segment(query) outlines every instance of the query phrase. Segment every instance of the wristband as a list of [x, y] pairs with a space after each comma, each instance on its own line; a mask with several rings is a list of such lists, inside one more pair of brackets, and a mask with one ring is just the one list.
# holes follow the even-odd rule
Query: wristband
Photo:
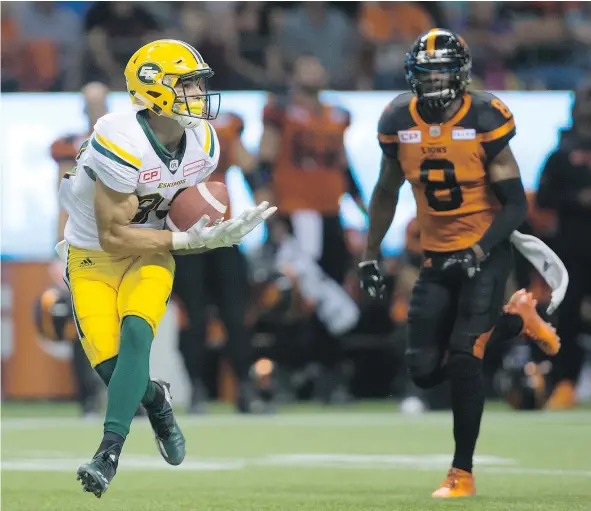
[[359, 268], [363, 268], [363, 267], [372, 265], [377, 267], [378, 265], [378, 261], [376, 260], [367, 260], [360, 262], [358, 265]]

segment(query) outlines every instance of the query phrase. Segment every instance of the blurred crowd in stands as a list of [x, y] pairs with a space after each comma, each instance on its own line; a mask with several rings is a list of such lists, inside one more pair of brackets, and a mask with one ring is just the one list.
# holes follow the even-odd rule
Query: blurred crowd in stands
[[195, 46], [215, 69], [214, 87], [219, 90], [280, 89], [288, 86], [290, 66], [299, 54], [310, 53], [317, 56], [330, 73], [330, 88], [342, 90], [383, 90], [404, 88], [403, 60], [410, 43], [422, 32], [437, 25], [459, 31], [468, 42], [474, 57], [474, 81], [478, 88], [493, 90], [554, 90], [573, 89], [591, 69], [591, 3], [582, 1], [480, 2], [259, 2], [222, 1], [216, 2], [117, 2], [50, 1], [46, 2], [11, 2], [2, 4], [2, 91], [74, 91], [90, 81], [100, 80], [114, 90], [124, 90], [122, 69], [133, 51], [142, 44], [157, 38], [171, 38], [184, 40]]

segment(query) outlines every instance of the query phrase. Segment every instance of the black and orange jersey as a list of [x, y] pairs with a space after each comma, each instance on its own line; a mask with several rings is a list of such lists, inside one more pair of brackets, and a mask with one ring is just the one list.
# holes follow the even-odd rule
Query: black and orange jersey
[[244, 123], [241, 117], [236, 114], [228, 112], [224, 112], [219, 114], [215, 120], [210, 121], [216, 131], [220, 145], [220, 158], [216, 169], [210, 179], [214, 181], [218, 181], [225, 182], [225, 174], [230, 167], [235, 164], [235, 154], [236, 143], [240, 138], [244, 129]]
[[325, 214], [337, 215], [339, 211], [339, 200], [348, 189], [347, 165], [344, 147], [344, 135], [350, 123], [350, 116], [347, 111], [339, 107], [322, 104], [319, 110], [315, 112], [301, 106], [294, 102], [287, 104], [280, 101], [271, 101], [264, 108], [263, 123], [272, 125], [280, 132], [281, 140], [277, 159], [273, 163], [271, 175], [276, 204], [281, 212], [288, 214], [298, 210], [310, 209]]
[[416, 202], [422, 250], [444, 252], [465, 249], [478, 241], [490, 225], [501, 206], [491, 188], [487, 172], [488, 164], [508, 143], [515, 134], [515, 122], [511, 111], [494, 95], [484, 92], [469, 92], [464, 95], [462, 106], [450, 120], [441, 124], [427, 124], [420, 116], [417, 110], [417, 100], [411, 92], [398, 96], [387, 106], [380, 119], [378, 127], [378, 137], [381, 148], [386, 155], [399, 160], [406, 179], [410, 182]]
[[58, 163], [62, 161], [70, 161], [74, 162], [77, 158], [79, 150], [85, 141], [90, 136], [87, 134], [83, 134], [81, 135], [70, 135], [57, 139], [51, 146], [50, 150], [52, 158]]

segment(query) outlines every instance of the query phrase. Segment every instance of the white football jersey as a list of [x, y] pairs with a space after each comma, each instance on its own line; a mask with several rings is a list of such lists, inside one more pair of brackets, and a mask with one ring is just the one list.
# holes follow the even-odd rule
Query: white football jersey
[[122, 193], [135, 193], [139, 200], [138, 210], [131, 223], [131, 227], [162, 229], [171, 202], [182, 190], [206, 179], [216, 168], [220, 152], [218, 139], [213, 127], [204, 119], [196, 129], [187, 129], [179, 148], [171, 154], [156, 138], [147, 121], [147, 110], [131, 111], [107, 114], [98, 121], [90, 138], [82, 147], [78, 159], [75, 175], [71, 175], [62, 181], [59, 194], [60, 206], [66, 209], [69, 215], [65, 230], [65, 240], [72, 246], [93, 250], [101, 250], [94, 211], [95, 182], [97, 178], [109, 188]]

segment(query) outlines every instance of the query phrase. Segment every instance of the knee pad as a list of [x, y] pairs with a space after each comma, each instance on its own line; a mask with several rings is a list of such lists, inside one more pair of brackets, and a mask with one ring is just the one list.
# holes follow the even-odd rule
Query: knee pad
[[462, 352], [452, 352], [450, 355], [447, 366], [447, 373], [450, 378], [457, 378], [462, 379], [482, 376], [482, 361], [478, 358], [471, 354]]
[[421, 350], [408, 350], [406, 354], [406, 362], [410, 378], [417, 387], [424, 389], [430, 388], [441, 382], [443, 378], [444, 370], [442, 367], [442, 354], [436, 349], [425, 349]]

